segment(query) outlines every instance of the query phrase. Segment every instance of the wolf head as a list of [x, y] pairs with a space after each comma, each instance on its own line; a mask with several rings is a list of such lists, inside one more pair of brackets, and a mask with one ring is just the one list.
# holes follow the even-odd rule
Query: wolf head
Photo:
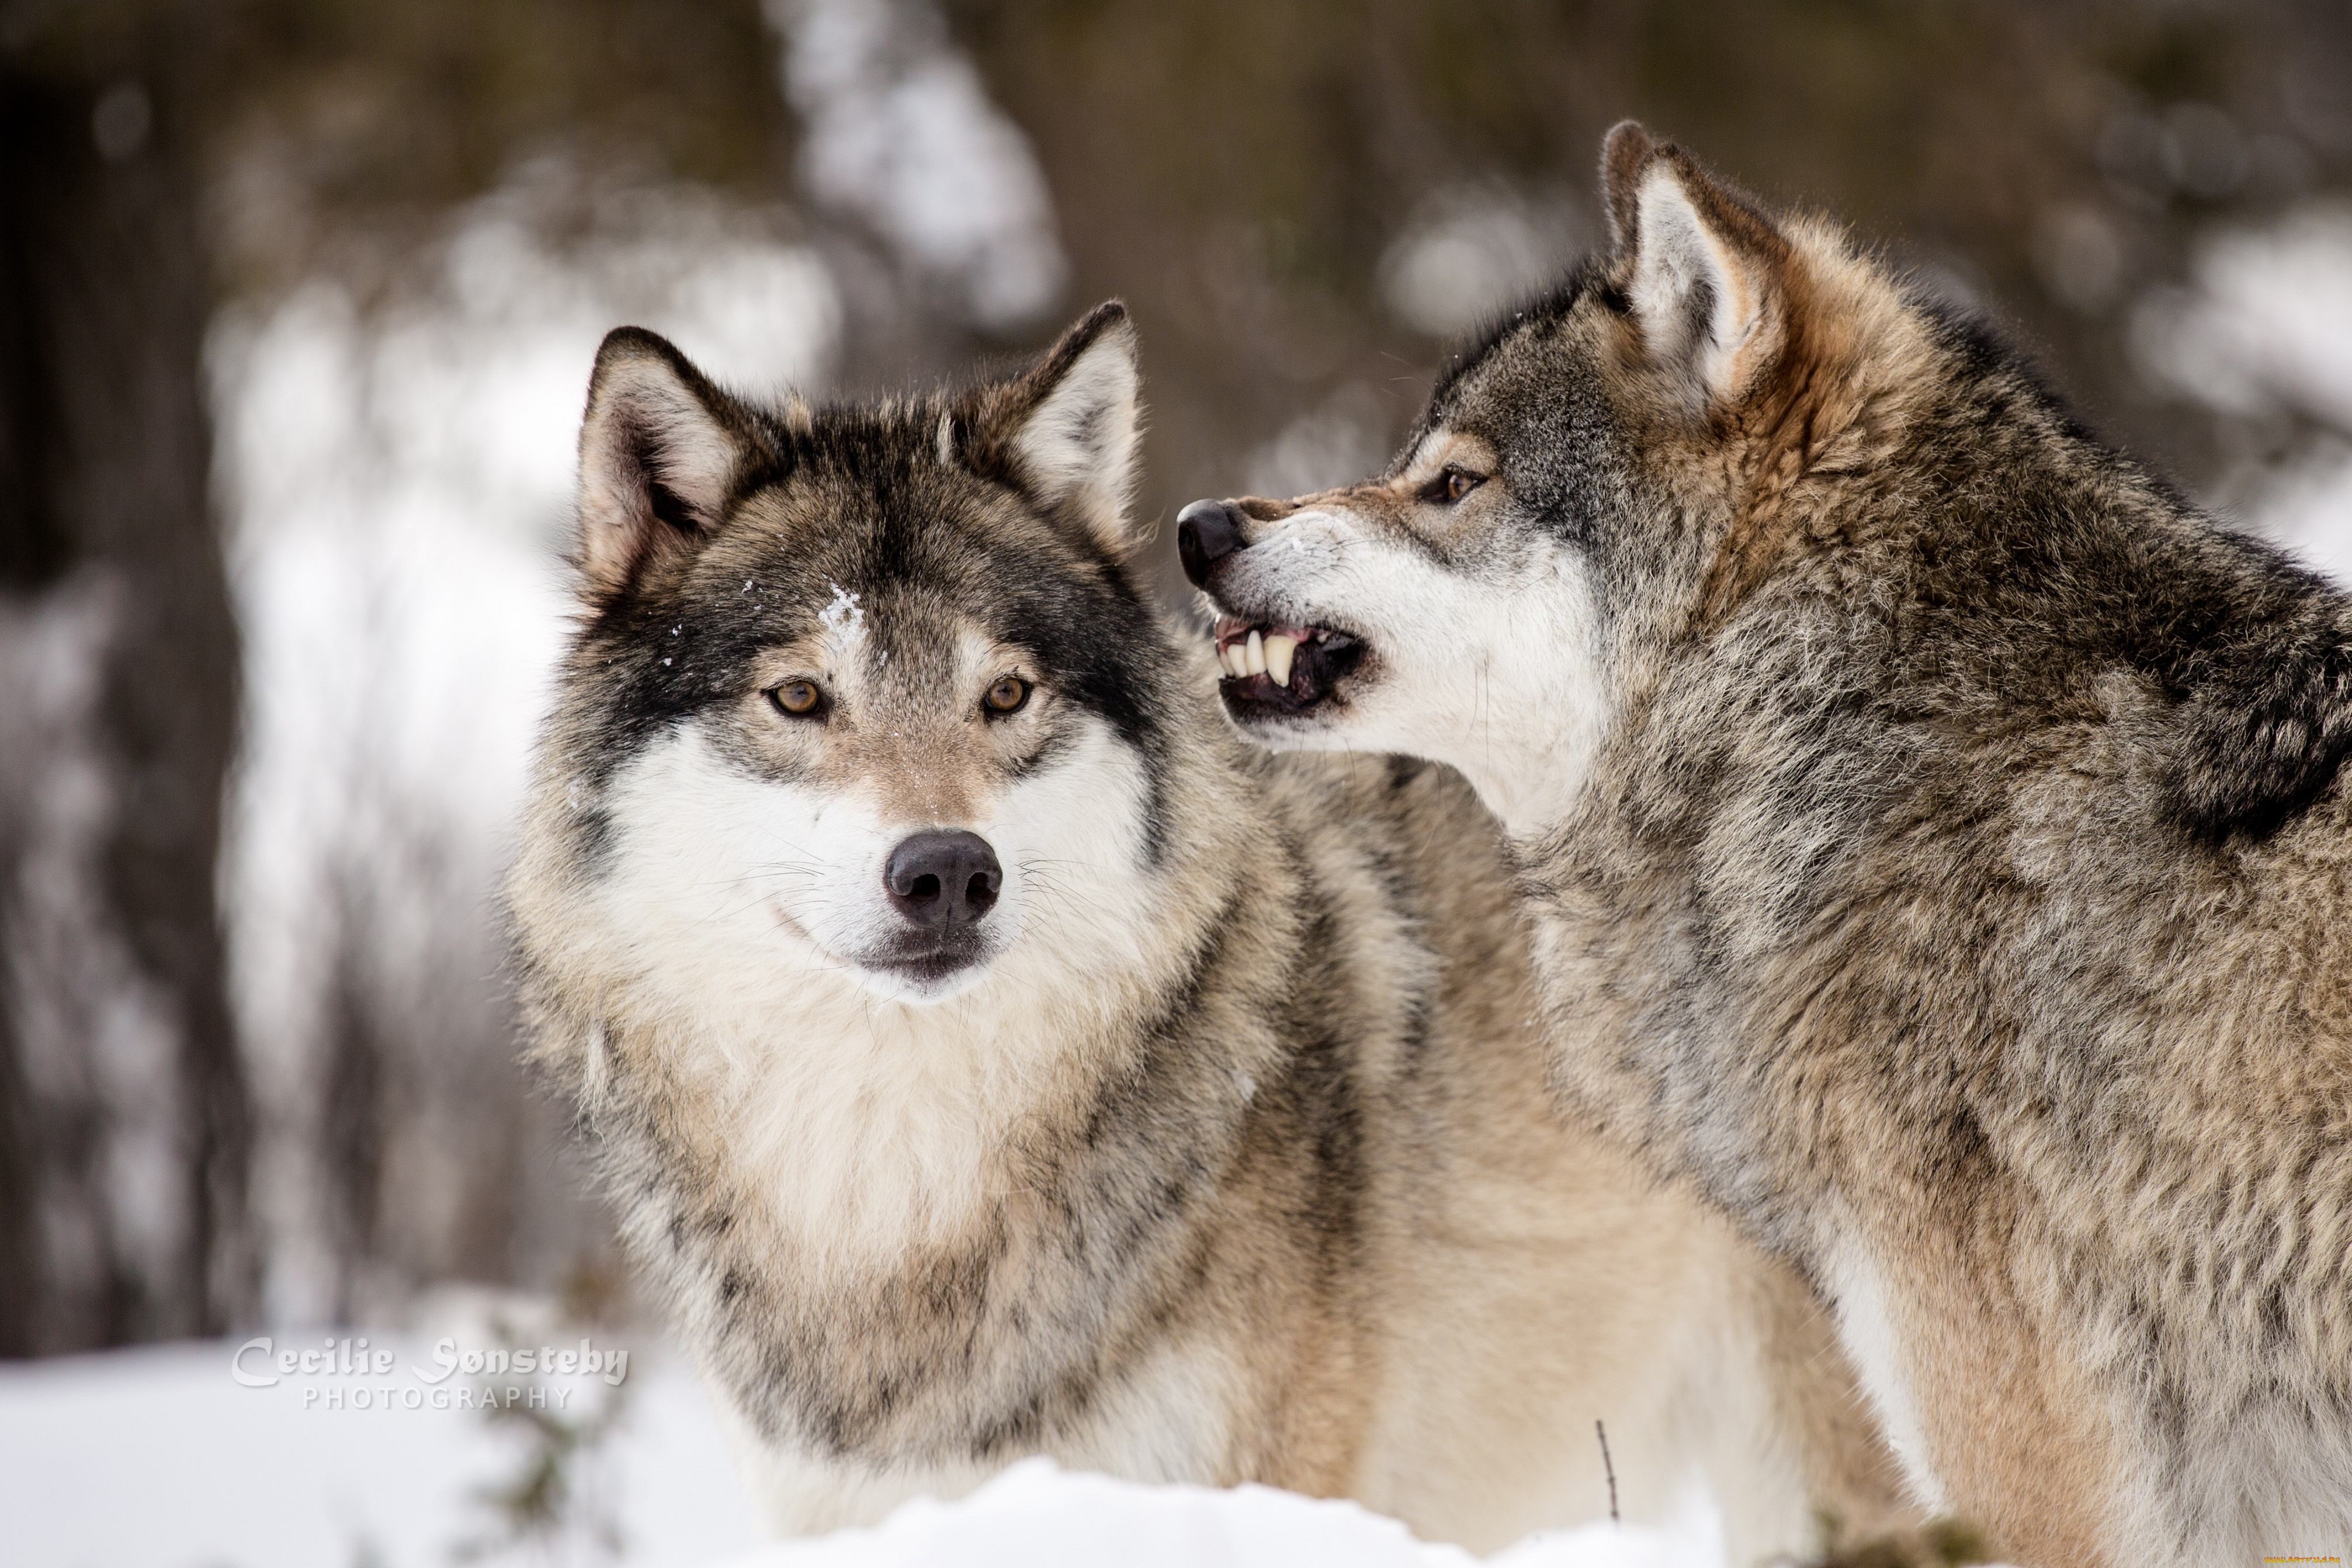
[[[1772, 216], [1709, 176], [1685, 153], [1625, 123], [1606, 140], [1602, 172], [1615, 245], [1457, 357], [1391, 469], [1372, 481], [1288, 500], [1197, 501], [1179, 517], [1186, 572], [1216, 602], [1224, 705], [1246, 731], [1272, 745], [1412, 751], [1455, 764], [1517, 832], [1561, 820], [1632, 707], [1684, 717], [1667, 727], [1686, 760], [1755, 720], [1760, 700], [1801, 730], [1836, 702], [2010, 716], [1988, 726], [2128, 721], [2149, 775], [2133, 810], [2205, 842], [2273, 832], [2326, 789], [2352, 748], [2352, 611], [2336, 592], [2263, 545], [2214, 528], [2135, 465], [2096, 442], [1984, 326], [1917, 297], [1823, 221]], [[1968, 731], [1927, 727], [1902, 731], [1926, 746]]]
[[[1585, 264], [1552, 294], [1511, 313], [1453, 362], [1391, 468], [1372, 480], [1297, 499], [1196, 502], [1181, 514], [1179, 545], [1189, 576], [1215, 601], [1224, 704], [1247, 733], [1271, 745], [1411, 751], [1454, 763], [1514, 826], [1553, 816], [1579, 784], [1645, 637], [1671, 634], [1769, 556], [1769, 538], [1726, 542], [1740, 507], [1800, 469], [1836, 468], [1873, 443], [1871, 369], [1918, 355], [1927, 329], [1895, 291], [1821, 226], [1776, 222], [1702, 172], [1687, 155], [1627, 123], [1610, 134], [1602, 162], [1614, 250]], [[1249, 638], [1290, 656], [1249, 668]]]
[[1133, 543], [1123, 515], [1139, 431], [1135, 336], [1116, 302], [1089, 314], [1028, 373], [956, 395], [837, 409], [764, 408], [721, 392], [663, 339], [632, 328], [613, 332], [598, 353], [581, 442], [578, 550], [582, 617], [542, 752], [543, 778], [517, 885], [524, 901], [562, 902], [562, 915], [523, 921], [540, 960], [641, 981], [683, 1007], [735, 996], [750, 1006], [799, 1006], [833, 991], [918, 1005], [945, 1000], [1012, 966], [1030, 992], [1132, 960], [1171, 858], [1166, 829], [1178, 654], [1124, 564]]

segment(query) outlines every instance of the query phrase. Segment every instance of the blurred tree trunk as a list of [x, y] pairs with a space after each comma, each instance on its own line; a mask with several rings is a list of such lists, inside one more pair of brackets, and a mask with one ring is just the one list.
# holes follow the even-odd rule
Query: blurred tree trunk
[[207, 486], [211, 444], [199, 379], [210, 289], [185, 110], [202, 55], [187, 30], [199, 9], [125, 5], [0, 7], [0, 1354], [26, 1355], [218, 1330], [252, 1309], [256, 1272], [246, 1193], [252, 1120], [226, 1005], [215, 883], [222, 796], [236, 712], [236, 639]]

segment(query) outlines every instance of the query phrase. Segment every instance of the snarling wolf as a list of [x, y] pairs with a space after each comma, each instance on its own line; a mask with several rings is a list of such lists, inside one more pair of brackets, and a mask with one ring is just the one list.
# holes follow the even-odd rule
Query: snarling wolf
[[2268, 547], [2222, 530], [2094, 437], [1982, 327], [1916, 296], [1823, 221], [1777, 218], [1629, 124], [1603, 150], [1614, 247], [1460, 355], [1385, 476], [1298, 500], [1194, 503], [1179, 519], [1186, 568], [1217, 600], [1225, 704], [1249, 731], [1275, 745], [1406, 750], [1454, 763], [1507, 821], [1532, 910], [1559, 1078], [1576, 1101], [1705, 1191], [1822, 1291], [1922, 1499], [1973, 1516], [2023, 1563], [2217, 1563], [2344, 1550], [2352, 1532], [2352, 848], [2340, 763], [2352, 742], [2352, 602]]
[[1796, 1279], [1693, 1199], [1656, 1189], [1613, 1147], [1550, 1116], [1524, 940], [1492, 821], [1456, 774], [1410, 761], [1265, 758], [1223, 721], [1205, 653], [1155, 610], [1129, 563], [1141, 536], [1124, 517], [1139, 416], [1133, 329], [1115, 304], [1091, 314], [1031, 371], [959, 393], [861, 406], [758, 405], [716, 389], [667, 342], [625, 329], [599, 354], [581, 445], [581, 625], [562, 669], [510, 895], [538, 1050], [598, 1143], [628, 1245], [701, 1362], [772, 1524], [792, 1531], [868, 1520], [912, 1491], [954, 1492], [1027, 1453], [1150, 1480], [1256, 1481], [1361, 1500], [1435, 1537], [1485, 1546], [1606, 1510], [1601, 1420], [1628, 1513], [1656, 1519], [1694, 1482], [1712, 1486], [1740, 1561], [1808, 1543], [1818, 1505], [1864, 1529], [1899, 1512], [1899, 1483], [1822, 1316]]

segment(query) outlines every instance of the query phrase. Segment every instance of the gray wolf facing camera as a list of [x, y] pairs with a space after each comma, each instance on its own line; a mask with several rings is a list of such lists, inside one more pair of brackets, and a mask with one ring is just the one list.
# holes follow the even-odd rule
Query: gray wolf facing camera
[[1528, 962], [1494, 824], [1454, 774], [1410, 761], [1267, 758], [1241, 743], [1218, 710], [1206, 653], [1165, 623], [1129, 565], [1139, 381], [1132, 329], [1116, 304], [1092, 313], [1029, 373], [955, 395], [834, 408], [756, 405], [716, 389], [667, 342], [624, 329], [599, 353], [581, 447], [581, 625], [562, 669], [510, 895], [539, 1056], [595, 1138], [629, 1247], [699, 1359], [772, 1524], [789, 1531], [870, 1520], [910, 1492], [955, 1492], [1028, 1453], [1142, 1479], [1270, 1483], [1364, 1501], [1431, 1535], [1486, 1548], [1608, 1507], [1595, 1420], [1605, 1420], [1627, 1512], [1658, 1519], [1690, 1484], [1713, 1487], [1739, 1560], [1810, 1544], [1817, 1504], [1866, 1527], [1886, 1517], [1894, 1487], [1825, 1322], [1795, 1279], [1690, 1199], [1654, 1190], [1612, 1147], [1549, 1114]]
[[[2086, 434], [1985, 330], [1913, 295], [1827, 223], [1775, 218], [1628, 124], [1603, 153], [1615, 247], [1461, 355], [1388, 474], [1314, 497], [1186, 508], [1179, 545], [1221, 607], [1227, 707], [1272, 745], [1406, 750], [1458, 765], [1509, 826], [1533, 913], [1559, 1075], [1579, 1103], [1705, 1191], [1822, 1291], [1922, 1500], [1974, 1517], [2015, 1560], [2035, 1564], [2221, 1563], [2346, 1549], [2352, 1521], [2352, 816], [2339, 765], [2352, 742], [2352, 602], [2267, 547], [2222, 531]], [[1289, 655], [1283, 679], [1248, 668], [1249, 640]]]

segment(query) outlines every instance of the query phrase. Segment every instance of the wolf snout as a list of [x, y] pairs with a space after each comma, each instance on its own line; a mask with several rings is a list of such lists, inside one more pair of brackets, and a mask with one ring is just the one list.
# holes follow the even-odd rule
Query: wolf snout
[[1003, 879], [1000, 863], [991, 845], [977, 834], [961, 830], [923, 832], [909, 837], [892, 851], [885, 867], [885, 880], [891, 903], [910, 923], [947, 934], [976, 923], [987, 914], [997, 900]]
[[1177, 539], [1180, 562], [1188, 579], [1197, 587], [1206, 588], [1216, 563], [1243, 547], [1241, 519], [1236, 510], [1222, 500], [1204, 499], [1191, 503], [1179, 513]]

